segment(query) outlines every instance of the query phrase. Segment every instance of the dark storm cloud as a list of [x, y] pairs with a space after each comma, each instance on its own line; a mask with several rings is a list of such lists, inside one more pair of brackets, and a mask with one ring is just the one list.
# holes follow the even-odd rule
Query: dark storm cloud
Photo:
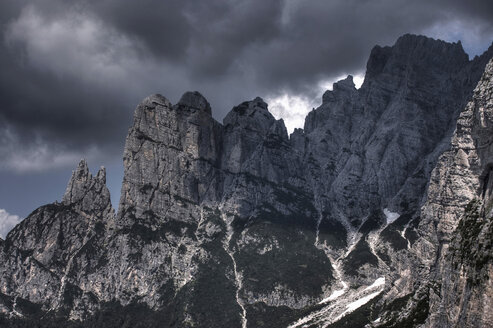
[[151, 51], [159, 57], [166, 59], [179, 60], [184, 58], [192, 33], [192, 27], [186, 15], [189, 4], [185, 1], [181, 0], [160, 1], [152, 0], [130, 1], [124, 1], [124, 5], [120, 0], [113, 0], [109, 1], [95, 1], [90, 4], [92, 10], [108, 23], [132, 38], [143, 41]]
[[455, 0], [449, 1], [445, 0], [437, 1], [438, 9], [455, 14], [464, 16], [474, 20], [480, 19], [490, 24], [493, 17], [493, 2], [491, 1], [472, 0], [470, 1]]
[[191, 11], [191, 20], [194, 26], [194, 37], [188, 55], [188, 62], [193, 70], [191, 73], [196, 77], [209, 78], [213, 76], [222, 75], [236, 63], [243, 60], [245, 50], [255, 46], [264, 46], [281, 36], [281, 19], [283, 7], [282, 0], [251, 2], [231, 1], [225, 6], [225, 1], [216, 2], [215, 8], [223, 6], [221, 11], [211, 11], [203, 1], [201, 6]]
[[[41, 147], [49, 147], [48, 152], [41, 157], [32, 157], [27, 160], [52, 161], [55, 151], [58, 155], [68, 152], [78, 151], [77, 158], [92, 147], [98, 147], [101, 154], [105, 152], [109, 155], [121, 154], [121, 141], [115, 140], [114, 135], [123, 136], [131, 119], [131, 111], [127, 111], [127, 115], [121, 115], [131, 102], [125, 102], [125, 94], [121, 95], [111, 87], [101, 88], [88, 84], [87, 81], [45, 70], [41, 67], [34, 67], [26, 62], [24, 50], [16, 46], [0, 51], [0, 139], [2, 143], [0, 147], [0, 168], [7, 166], [18, 169], [16, 161], [8, 162], [17, 156], [32, 155]], [[33, 168], [38, 164], [40, 169], [47, 168], [47, 164], [33, 162]]]
[[71, 137], [62, 141], [69, 147], [80, 147], [87, 142], [96, 142], [105, 138], [107, 132], [121, 128], [121, 118], [116, 115], [117, 110], [113, 106], [119, 97], [115, 92], [107, 93], [108, 91], [90, 87], [82, 81], [55, 75], [20, 63], [17, 58], [11, 58], [21, 53], [9, 52], [0, 57], [1, 62], [7, 61], [15, 64], [3, 66], [0, 78], [0, 88], [2, 92], [0, 99], [1, 117], [7, 122], [15, 124], [15, 128], [23, 132], [18, 135], [23, 139], [32, 138], [36, 135], [42, 135], [52, 140], [60, 139], [61, 135]]
[[[342, 1], [298, 1], [286, 0], [264, 1], [214, 0], [210, 1], [104, 0], [69, 1], [56, 0], [21, 1], [6, 0], [0, 3], [0, 142], [0, 168], [19, 169], [17, 163], [25, 156], [26, 170], [37, 166], [70, 165], [73, 157], [84, 156], [91, 150], [94, 157], [119, 157], [134, 106], [149, 93], [160, 92], [175, 102], [185, 90], [199, 90], [211, 101], [216, 118], [221, 119], [233, 105], [256, 95], [265, 96], [288, 92], [312, 97], [319, 96], [318, 83], [345, 74], [362, 72], [371, 49], [375, 44], [390, 45], [403, 33], [431, 33], [439, 37], [457, 37], [450, 30], [460, 30], [459, 37], [470, 38], [471, 48], [483, 47], [490, 42], [493, 35], [493, 1], [414, 1], [392, 0], [366, 1], [346, 0]], [[50, 159], [46, 165], [39, 163]]]

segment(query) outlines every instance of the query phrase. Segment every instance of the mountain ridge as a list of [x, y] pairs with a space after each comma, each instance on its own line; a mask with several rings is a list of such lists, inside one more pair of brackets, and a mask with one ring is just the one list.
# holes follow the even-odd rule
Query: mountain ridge
[[[420, 36], [404, 35], [391, 47], [374, 47], [368, 61], [367, 75], [361, 89], [356, 89], [351, 77], [334, 84], [334, 89], [323, 94], [321, 106], [307, 115], [304, 129], [296, 129], [289, 137], [283, 122], [274, 118], [260, 97], [234, 107], [221, 123], [212, 118], [210, 104], [199, 92], [186, 92], [175, 106], [161, 95], [150, 95], [137, 106], [124, 150], [124, 177], [118, 211], [114, 212], [105, 183], [105, 173], [102, 169], [93, 178], [83, 160], [74, 172], [61, 203], [41, 207], [8, 234], [1, 246], [5, 265], [0, 273], [0, 310], [16, 322], [16, 317], [37, 320], [41, 315], [60, 322], [69, 319], [96, 326], [108, 318], [137, 323], [121, 313], [140, 309], [147, 317], [144, 326], [162, 324], [167, 326], [268, 327], [335, 324], [352, 316], [348, 309], [362, 300], [384, 314], [383, 326], [395, 321], [395, 304], [420, 312], [419, 296], [413, 303], [414, 284], [419, 278], [412, 268], [421, 262], [415, 258], [414, 242], [420, 243], [420, 210], [431, 173], [441, 153], [448, 148], [459, 116], [493, 52], [493, 46], [484, 55], [469, 61], [460, 44], [450, 44]], [[37, 308], [32, 315], [26, 308]]]

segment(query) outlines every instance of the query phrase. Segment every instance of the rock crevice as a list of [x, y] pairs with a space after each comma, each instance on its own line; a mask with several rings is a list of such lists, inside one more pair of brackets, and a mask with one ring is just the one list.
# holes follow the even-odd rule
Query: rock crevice
[[[289, 138], [283, 121], [274, 119], [261, 97], [236, 105], [220, 124], [211, 115], [211, 104], [198, 92], [186, 92], [175, 106], [162, 95], [150, 95], [137, 106], [124, 150], [124, 174], [120, 202], [116, 215], [111, 205], [103, 167], [94, 177], [83, 160], [72, 175], [62, 202], [40, 207], [14, 229], [0, 245], [0, 257], [5, 265], [0, 266], [0, 312], [13, 318], [20, 315], [39, 322], [56, 318], [80, 320], [90, 326], [107, 308], [124, 325], [135, 325], [144, 314], [147, 326], [216, 327], [274, 327], [315, 323], [323, 327], [366, 317], [366, 324], [396, 326], [415, 316], [414, 324], [446, 325], [442, 309], [461, 301], [450, 320], [476, 326], [476, 322], [489, 323], [487, 313], [479, 308], [469, 316], [466, 312], [479, 300], [478, 291], [463, 281], [463, 276], [471, 277], [483, 288], [491, 287], [471, 271], [472, 263], [463, 263], [460, 251], [472, 236], [459, 233], [461, 226], [474, 226], [484, 248], [474, 250], [474, 263], [488, 263], [487, 242], [492, 185], [490, 153], [491, 139], [489, 66], [478, 87], [473, 91], [493, 50], [469, 61], [460, 44], [452, 44], [420, 36], [404, 35], [391, 47], [374, 47], [368, 61], [363, 87], [356, 89], [351, 76], [334, 84], [333, 90], [324, 93], [321, 105], [308, 114], [303, 129], [296, 129]], [[464, 286], [470, 291], [468, 301], [450, 292], [454, 286]], [[34, 305], [39, 311], [31, 314], [21, 304]], [[464, 217], [464, 207], [469, 204], [471, 212]], [[463, 275], [457, 276], [454, 266], [459, 266]], [[474, 100], [462, 111], [472, 94]], [[379, 313], [379, 318], [362, 313]], [[443, 283], [444, 276], [454, 283]], [[122, 315], [128, 311], [136, 317]]]

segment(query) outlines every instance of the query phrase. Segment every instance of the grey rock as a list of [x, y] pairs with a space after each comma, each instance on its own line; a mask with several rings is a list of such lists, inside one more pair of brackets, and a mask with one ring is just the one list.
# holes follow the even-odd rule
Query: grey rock
[[[87, 295], [92, 292], [85, 289], [81, 282], [81, 277], [87, 278], [86, 274], [99, 259], [93, 248], [100, 242], [114, 219], [114, 212], [111, 206], [109, 192], [105, 185], [105, 172], [103, 167], [94, 178], [90, 173], [84, 159], [73, 173], [62, 202], [43, 206], [34, 211], [8, 234], [1, 253], [5, 258], [0, 288], [4, 294], [40, 305], [44, 311], [67, 309], [69, 318], [76, 319], [90, 312], [97, 302]], [[10, 308], [11, 314], [22, 316], [22, 312], [17, 314], [15, 308]], [[73, 300], [71, 293], [80, 294], [80, 299]], [[82, 314], [77, 308], [78, 302], [83, 308]]]
[[[122, 314], [138, 305], [149, 326], [216, 327], [269, 327], [335, 324], [348, 314], [347, 307], [359, 299], [366, 299], [380, 310], [382, 324], [402, 324], [414, 317], [432, 326], [436, 324], [490, 322], [482, 308], [472, 309], [479, 303], [479, 288], [490, 288], [487, 282], [475, 273], [471, 263], [456, 262], [460, 254], [446, 249], [462, 249], [470, 236], [455, 233], [463, 214], [463, 207], [471, 201], [489, 176], [489, 164], [478, 159], [490, 154], [475, 150], [478, 145], [489, 145], [489, 112], [484, 100], [491, 90], [484, 78], [475, 92], [474, 105], [462, 112], [493, 51], [469, 61], [461, 45], [406, 34], [392, 47], [374, 47], [369, 59], [363, 87], [356, 89], [351, 76], [334, 84], [333, 89], [323, 94], [321, 106], [309, 113], [303, 129], [296, 129], [289, 138], [283, 121], [274, 119], [261, 97], [235, 106], [220, 124], [212, 118], [210, 103], [198, 92], [186, 92], [175, 106], [161, 95], [150, 95], [137, 106], [124, 150], [124, 175], [118, 213], [114, 215], [102, 168], [94, 178], [83, 160], [74, 172], [61, 202], [39, 208], [15, 228], [0, 245], [0, 311], [10, 317], [37, 317], [18, 305], [26, 301], [41, 307], [40, 314], [58, 313], [71, 320], [88, 320], [111, 305], [115, 316], [129, 325], [140, 323]], [[456, 293], [456, 286], [464, 286], [464, 277], [450, 268], [460, 264], [465, 275], [479, 279], [479, 286]], [[490, 224], [486, 213], [480, 222], [478, 236], [487, 245]], [[454, 307], [458, 301], [465, 306], [454, 308], [455, 316], [443, 321], [443, 308]], [[490, 178], [479, 204], [489, 203]], [[490, 253], [479, 248], [474, 253], [480, 260]], [[428, 319], [419, 309], [433, 310]], [[474, 315], [465, 316], [466, 309]]]
[[471, 327], [484, 327], [493, 325], [493, 318], [491, 314], [492, 294], [492, 287], [489, 277], [493, 254], [490, 247], [492, 238], [491, 213], [491, 186], [490, 175], [493, 162], [493, 151], [491, 143], [493, 132], [493, 61], [490, 61], [479, 83], [475, 89], [472, 99], [460, 114], [452, 141], [452, 147], [442, 155], [432, 175], [428, 189], [428, 198], [422, 210], [422, 219], [419, 229], [421, 236], [414, 250], [427, 259], [425, 268], [431, 268], [419, 273], [431, 281], [431, 287], [420, 280], [429, 290], [430, 306], [430, 316], [426, 323], [427, 327], [448, 327], [452, 326]]

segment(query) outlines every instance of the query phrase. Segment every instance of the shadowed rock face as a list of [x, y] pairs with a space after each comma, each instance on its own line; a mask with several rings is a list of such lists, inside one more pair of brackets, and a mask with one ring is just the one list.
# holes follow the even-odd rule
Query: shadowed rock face
[[[441, 250], [443, 233], [433, 229], [436, 215], [427, 216], [419, 212], [431, 173], [441, 153], [448, 148], [457, 120], [493, 51], [469, 61], [460, 44], [451, 44], [418, 36], [405, 35], [392, 47], [375, 47], [368, 62], [365, 83], [357, 91], [351, 77], [335, 83], [332, 91], [325, 92], [321, 106], [306, 116], [305, 127], [288, 136], [283, 121], [274, 119], [261, 97], [234, 107], [221, 124], [212, 118], [210, 105], [199, 92], [186, 92], [175, 106], [161, 95], [150, 95], [137, 106], [124, 150], [124, 175], [120, 203], [116, 216], [111, 206], [103, 168], [93, 178], [83, 160], [69, 182], [63, 201], [39, 208], [23, 221], [0, 244], [0, 255], [5, 265], [0, 266], [0, 310], [5, 314], [4, 325], [84, 320], [81, 325], [105, 327], [131, 325], [182, 327], [237, 327], [324, 326], [344, 320], [356, 320], [353, 325], [365, 324], [383, 314], [381, 323], [404, 322], [407, 316], [395, 313], [414, 313], [423, 323], [427, 316], [417, 312], [431, 297], [416, 267], [425, 267], [427, 279], [437, 272], [438, 263], [426, 260]], [[365, 298], [373, 308], [371, 315], [348, 314], [352, 303]]]

